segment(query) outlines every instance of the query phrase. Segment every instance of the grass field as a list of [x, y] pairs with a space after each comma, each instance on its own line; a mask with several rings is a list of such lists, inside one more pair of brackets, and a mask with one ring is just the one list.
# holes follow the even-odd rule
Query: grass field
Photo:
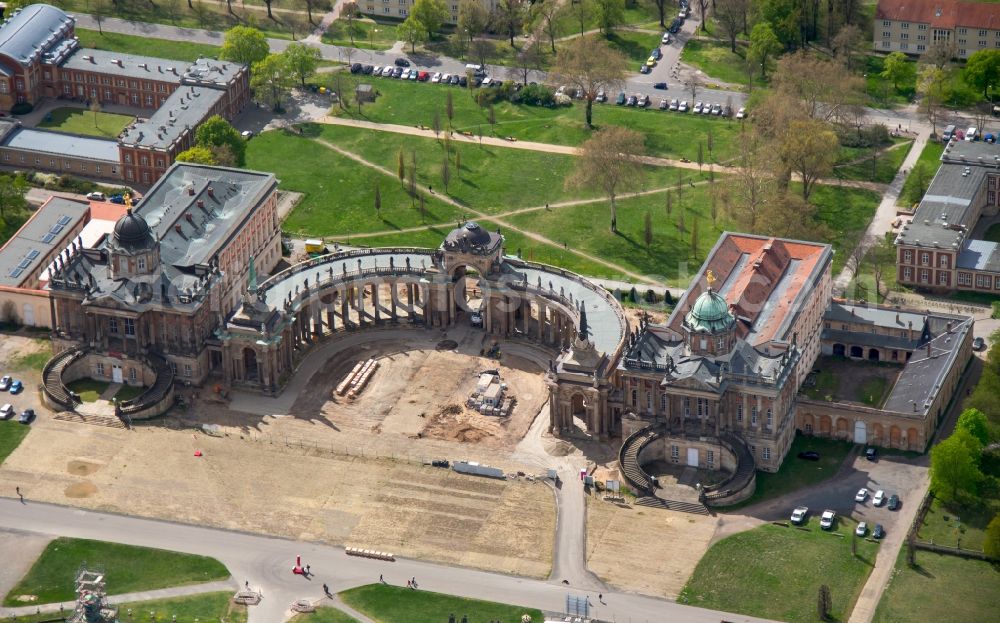
[[843, 179], [870, 181], [887, 184], [892, 182], [912, 146], [912, 140], [897, 140], [896, 146], [882, 151], [875, 159], [874, 172], [872, 164], [871, 150], [865, 149], [842, 149], [841, 164], [835, 166], [832, 177]]
[[985, 233], [983, 237], [984, 240], [1000, 243], [1000, 223], [995, 223], [988, 228]]
[[651, 33], [619, 29], [610, 33], [606, 38], [608, 45], [612, 48], [622, 53], [631, 63], [629, 67], [630, 72], [638, 71], [640, 65], [646, 62], [654, 48], [660, 47], [661, 35]]
[[356, 619], [337, 609], [330, 607], [319, 607], [314, 613], [304, 614], [300, 614], [292, 618], [288, 623], [358, 623]]
[[448, 620], [449, 614], [455, 614], [457, 619], [467, 615], [471, 623], [496, 619], [511, 622], [520, 621], [522, 614], [529, 614], [533, 621], [543, 621], [542, 613], [538, 610], [503, 604], [469, 599], [425, 591], [415, 591], [401, 587], [381, 584], [375, 584], [356, 588], [340, 593], [342, 600], [351, 607], [381, 623], [440, 623]]
[[[353, 25], [349, 27], [348, 20], [344, 19], [336, 19], [322, 36], [322, 42], [329, 44], [379, 50], [388, 50], [398, 39], [396, 28], [399, 22], [387, 21], [377, 21], [367, 18], [363, 19], [355, 19]], [[352, 30], [354, 35], [353, 44], [351, 37]]]
[[834, 275], [838, 274], [847, 260], [850, 253], [873, 217], [881, 199], [880, 193], [874, 191], [825, 185], [815, 185], [809, 201], [818, 207], [816, 218], [827, 226], [829, 237], [825, 242], [832, 244], [835, 252], [832, 264], [832, 271]]
[[975, 621], [996, 620], [996, 598], [1000, 593], [1000, 566], [980, 561], [922, 551], [918, 551], [916, 556], [917, 568], [910, 568], [906, 562], [905, 547], [897, 559], [895, 569], [873, 618], [873, 623], [904, 623], [912, 621], [933, 621], [937, 623], [965, 623]]
[[4, 599], [4, 605], [10, 606], [23, 605], [16, 596], [25, 595], [37, 596], [33, 603], [41, 604], [72, 600], [74, 596], [73, 581], [80, 564], [84, 561], [107, 570], [107, 592], [111, 595], [226, 579], [230, 573], [221, 563], [211, 558], [162, 550], [80, 539], [58, 538], [51, 541], [28, 572]]
[[94, 402], [99, 399], [102, 393], [107, 390], [109, 383], [90, 379], [80, 379], [67, 384], [67, 388], [79, 395], [82, 401], [87, 402]]
[[83, 47], [141, 55], [173, 60], [191, 62], [200, 57], [217, 57], [221, 48], [211, 45], [189, 42], [183, 42], [113, 33], [109, 32], [102, 34], [97, 31], [77, 28], [75, 32]]
[[935, 498], [918, 532], [918, 539], [941, 545], [981, 551], [984, 543], [986, 526], [1000, 510], [1000, 501], [984, 496], [976, 506], [970, 507], [959, 505], [946, 505], [939, 499]]
[[112, 139], [116, 138], [126, 126], [134, 120], [133, 116], [101, 112], [95, 113], [87, 109], [81, 108], [64, 107], [55, 109], [50, 112], [51, 120], [45, 118], [37, 127], [70, 133], [94, 136]]
[[[720, 41], [692, 39], [686, 43], [681, 54], [681, 61], [703, 71], [706, 81], [716, 80], [737, 85], [747, 85], [749, 81], [747, 76], [746, 63], [747, 47], [742, 45], [737, 45], [737, 53], [731, 52], [728, 42]], [[756, 66], [754, 74], [753, 85], [763, 87], [769, 83], [760, 76], [759, 66]]]
[[[795, 437], [788, 454], [777, 473], [757, 472], [756, 489], [753, 496], [741, 503], [729, 508], [736, 509], [778, 497], [787, 493], [822, 482], [834, 476], [853, 446], [850, 442], [800, 435]], [[820, 455], [820, 461], [810, 461], [797, 458], [798, 452], [815, 451]]]
[[24, 371], [42, 371], [45, 365], [52, 356], [50, 344], [48, 340], [40, 339], [36, 339], [35, 342], [42, 350], [25, 354], [20, 354], [12, 358], [10, 362], [10, 367], [15, 370]]
[[[520, 140], [575, 146], [584, 142], [593, 133], [585, 127], [583, 106], [579, 104], [567, 107], [551, 108], [500, 103], [494, 106], [496, 125], [490, 128], [488, 109], [478, 107], [467, 90], [428, 83], [401, 82], [396, 80], [348, 75], [336, 76], [321, 76], [323, 84], [335, 90], [338, 79], [344, 92], [353, 93], [355, 85], [361, 82], [372, 84], [380, 94], [375, 103], [362, 106], [361, 118], [373, 122], [432, 127], [435, 113], [440, 117], [442, 129], [450, 126], [446, 111], [447, 93], [451, 92], [453, 104], [452, 128], [457, 132], [467, 131], [477, 135], [511, 136]], [[611, 103], [594, 105], [593, 119], [596, 126], [615, 125], [627, 127], [643, 134], [646, 138], [647, 153], [654, 156], [697, 160], [698, 144], [702, 143], [705, 162], [723, 163], [734, 156], [739, 143], [740, 125], [736, 120], [657, 111], [655, 102], [649, 110], [617, 106]], [[332, 114], [358, 119], [357, 107], [352, 106], [346, 111], [334, 107]], [[711, 131], [713, 149], [710, 153], [706, 145]], [[681, 94], [667, 91], [664, 96], [681, 97]], [[610, 93], [612, 102], [617, 94]]]
[[[119, 609], [119, 620], [123, 623], [137, 621], [161, 623], [196, 623], [212, 621], [223, 623], [246, 623], [248, 617], [246, 606], [230, 603], [230, 592], [216, 592], [184, 597], [120, 604], [115, 602]], [[18, 618], [16, 623], [50, 623], [53, 619], [53, 613]], [[311, 619], [317, 623], [326, 623], [321, 619]], [[342, 623], [335, 618], [332, 623]], [[348, 623], [352, 620], [344, 620]]]
[[146, 388], [141, 386], [134, 386], [125, 384], [115, 395], [114, 398], [119, 402], [136, 398], [144, 392]]
[[940, 159], [945, 145], [937, 141], [928, 141], [922, 150], [915, 165], [907, 175], [896, 205], [903, 207], [910, 207], [918, 203], [922, 198], [933, 177], [940, 166]]
[[817, 518], [811, 518], [805, 529], [767, 525], [731, 536], [713, 545], [699, 563], [677, 601], [697, 606], [786, 621], [806, 622], [819, 620], [816, 605], [819, 586], [824, 583], [830, 590], [834, 620], [845, 620], [873, 565], [878, 546], [868, 541], [857, 540], [857, 558], [851, 554], [851, 532], [856, 524], [850, 519], [838, 517], [835, 534], [820, 531]]
[[4, 462], [9, 455], [15, 450], [30, 431], [30, 426], [25, 426], [16, 421], [16, 414], [15, 419], [0, 421], [0, 466]]

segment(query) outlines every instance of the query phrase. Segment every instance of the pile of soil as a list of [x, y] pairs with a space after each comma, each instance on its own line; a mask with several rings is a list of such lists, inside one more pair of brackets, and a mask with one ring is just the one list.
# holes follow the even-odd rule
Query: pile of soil
[[480, 442], [501, 436], [502, 432], [498, 419], [485, 416], [468, 410], [461, 405], [452, 403], [444, 406], [428, 418], [428, 423], [422, 432], [422, 436], [461, 442]]

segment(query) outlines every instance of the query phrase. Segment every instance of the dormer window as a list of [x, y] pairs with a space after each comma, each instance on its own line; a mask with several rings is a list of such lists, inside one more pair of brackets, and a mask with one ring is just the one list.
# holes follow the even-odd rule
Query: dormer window
[[143, 257], [139, 257], [137, 260], [137, 270], [140, 272], [145, 272], [146, 268], [146, 259]]

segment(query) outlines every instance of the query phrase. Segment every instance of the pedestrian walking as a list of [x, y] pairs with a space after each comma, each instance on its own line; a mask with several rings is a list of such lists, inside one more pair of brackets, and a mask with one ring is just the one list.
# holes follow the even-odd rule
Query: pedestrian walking
[[411, 588], [411, 582], [409, 579], [407, 582], [407, 587], [410, 588]]
[[330, 595], [330, 591], [328, 585], [324, 583], [323, 586], [323, 590], [325, 595], [329, 596]]
[[602, 604], [603, 602], [603, 594], [601, 593], [599, 593], [599, 600]]
[[245, 582], [245, 588], [248, 589], [249, 589], [249, 583], [247, 579]]
[[311, 569], [310, 565], [307, 564], [306, 567], [306, 573], [307, 575], [311, 575]]
[[380, 583], [384, 583], [383, 575], [381, 574], [380, 573], [379, 581]]

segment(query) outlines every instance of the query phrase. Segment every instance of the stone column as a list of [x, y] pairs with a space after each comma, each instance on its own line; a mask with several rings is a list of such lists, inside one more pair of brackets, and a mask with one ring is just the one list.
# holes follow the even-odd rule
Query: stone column
[[396, 280], [390, 280], [389, 284], [390, 288], [390, 299], [391, 319], [393, 323], [398, 322], [398, 313], [397, 309], [398, 305], [398, 286]]
[[341, 311], [341, 316], [342, 324], [347, 330], [351, 325], [349, 317], [349, 300], [346, 288], [343, 288], [338, 291], [338, 296], [340, 301]]
[[377, 282], [371, 284], [371, 289], [372, 305], [374, 312], [374, 320], [376, 324], [381, 320], [379, 297], [379, 284]]
[[357, 295], [356, 300], [359, 322], [359, 326], [363, 327], [366, 323], [365, 305], [364, 300], [365, 286], [362, 284], [356, 287], [356, 291]]

